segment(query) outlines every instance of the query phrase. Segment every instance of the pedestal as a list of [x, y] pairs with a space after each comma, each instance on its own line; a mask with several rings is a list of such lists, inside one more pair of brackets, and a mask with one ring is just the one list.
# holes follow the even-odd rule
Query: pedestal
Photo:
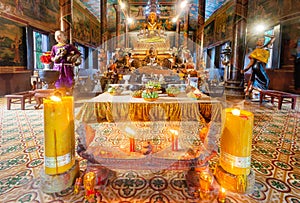
[[255, 181], [255, 174], [253, 170], [251, 168], [250, 170], [250, 174], [246, 176], [240, 175], [235, 175], [231, 174], [226, 171], [219, 165], [218, 165], [215, 170], [215, 177], [220, 186], [230, 191], [239, 193], [244, 194], [248, 194], [252, 192], [254, 187]]
[[225, 89], [226, 99], [244, 99], [245, 97], [244, 88], [245, 87], [240, 85], [241, 83], [241, 81], [226, 81], [225, 84]]
[[71, 169], [64, 173], [56, 175], [49, 175], [45, 174], [44, 168], [42, 169], [40, 173], [41, 179], [40, 186], [41, 190], [45, 193], [55, 193], [60, 192], [67, 189], [73, 185], [77, 177], [79, 177], [79, 172], [80, 174], [79, 167], [79, 163], [76, 159], [74, 166]]

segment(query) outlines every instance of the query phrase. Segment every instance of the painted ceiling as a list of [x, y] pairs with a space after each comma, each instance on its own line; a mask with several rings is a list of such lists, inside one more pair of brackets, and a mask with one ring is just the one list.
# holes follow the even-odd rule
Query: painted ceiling
[[[89, 11], [99, 19], [100, 19], [100, 0], [80, 0]], [[226, 0], [206, 0], [206, 2], [205, 15], [206, 19], [210, 16], [211, 16], [213, 12], [217, 10]], [[141, 5], [146, 5], [148, 1], [149, 0], [129, 0], [129, 2], [133, 2], [131, 3], [137, 2]], [[177, 1], [167, 0], [159, 0], [158, 2], [162, 4], [169, 4], [169, 5]], [[117, 0], [108, 0], [107, 3], [110, 4], [116, 4], [117, 2]]]

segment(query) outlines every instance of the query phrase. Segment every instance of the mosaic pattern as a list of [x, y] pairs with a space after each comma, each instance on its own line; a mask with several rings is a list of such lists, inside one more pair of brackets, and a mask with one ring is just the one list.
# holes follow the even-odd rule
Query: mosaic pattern
[[[261, 202], [265, 203], [274, 202], [283, 203], [300, 202], [300, 119], [299, 102], [295, 110], [291, 110], [289, 106], [284, 105], [282, 110], [278, 111], [277, 107], [267, 103], [263, 106], [259, 106], [256, 102], [245, 106], [248, 110], [255, 112], [255, 124], [253, 137], [252, 160], [252, 167], [255, 172], [255, 186], [253, 192], [247, 195], [241, 195], [227, 192], [226, 202], [237, 203], [246, 203]], [[84, 203], [84, 193], [83, 188], [75, 195], [72, 187], [59, 193], [45, 194], [40, 189], [40, 172], [43, 168], [43, 110], [34, 110], [34, 104], [26, 104], [26, 110], [18, 110], [19, 105], [13, 105], [10, 111], [6, 110], [6, 102], [5, 98], [0, 98], [0, 196], [1, 202], [10, 203], [20, 202], [41, 203], [47, 202], [74, 203]], [[178, 203], [197, 202], [189, 193], [185, 179], [186, 171], [173, 171], [169, 170], [153, 171], [144, 171], [118, 170], [109, 178], [108, 185], [100, 189], [101, 197], [101, 202], [109, 203], [134, 202], [139, 203], [152, 202]], [[86, 160], [80, 160], [80, 168], [82, 173], [86, 168]], [[111, 129], [109, 127], [103, 133], [109, 133]], [[212, 161], [212, 165], [216, 162]]]

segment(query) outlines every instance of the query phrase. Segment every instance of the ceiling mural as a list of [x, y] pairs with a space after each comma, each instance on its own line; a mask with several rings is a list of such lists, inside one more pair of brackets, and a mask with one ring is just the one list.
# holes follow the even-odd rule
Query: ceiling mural
[[100, 19], [100, 0], [80, 0], [81, 4], [82, 2], [84, 6], [95, 16], [99, 19]]
[[207, 19], [219, 8], [227, 1], [229, 0], [206, 0], [205, 15], [205, 19]]

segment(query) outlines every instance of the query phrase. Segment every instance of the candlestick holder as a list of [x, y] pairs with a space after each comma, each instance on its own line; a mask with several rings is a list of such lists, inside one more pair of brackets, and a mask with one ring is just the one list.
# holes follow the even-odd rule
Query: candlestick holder
[[200, 178], [199, 176], [200, 186], [200, 196], [201, 200], [205, 200], [208, 201], [212, 199], [211, 189], [213, 181], [213, 175], [210, 173], [206, 171], [202, 171], [201, 173], [200, 171]]
[[248, 194], [252, 192], [254, 188], [255, 178], [255, 174], [253, 170], [251, 168], [249, 175], [235, 175], [230, 173], [226, 171], [219, 165], [217, 165], [215, 171], [215, 177], [217, 181], [220, 185], [227, 190], [238, 193], [244, 194]]
[[218, 202], [219, 203], [224, 203], [226, 199], [226, 190], [224, 188], [220, 188], [217, 200]]

